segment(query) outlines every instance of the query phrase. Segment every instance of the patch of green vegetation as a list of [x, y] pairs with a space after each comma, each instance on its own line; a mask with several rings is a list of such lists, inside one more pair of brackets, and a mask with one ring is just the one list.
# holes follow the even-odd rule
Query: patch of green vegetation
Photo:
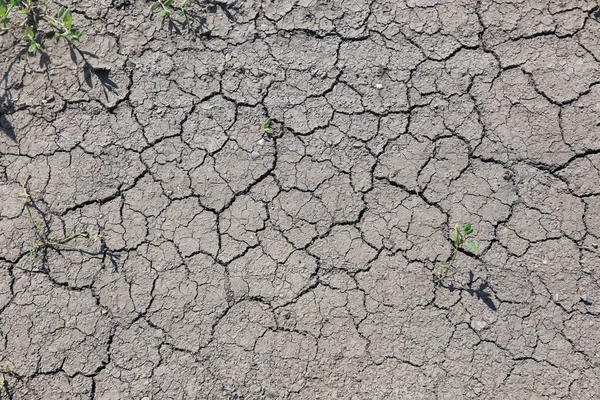
[[264, 134], [269, 135], [273, 133], [272, 122], [271, 118], [267, 118], [264, 122], [259, 129]]
[[14, 374], [12, 368], [7, 364], [3, 365], [5, 366], [0, 367], [0, 395], [2, 391], [2, 390], [7, 391], [6, 380], [7, 376], [13, 375]]
[[27, 49], [32, 54], [37, 52], [41, 47], [40, 39], [43, 35], [44, 24], [50, 27], [57, 37], [63, 37], [70, 45], [81, 38], [84, 29], [74, 29], [73, 22], [72, 12], [70, 8], [61, 7], [55, 12], [52, 11], [52, 0], [43, 1], [37, 0], [0, 0], [0, 31], [4, 32], [9, 31], [23, 31], [22, 39], [26, 42]]
[[30, 177], [29, 175], [22, 186], [23, 191], [19, 195], [23, 200], [28, 219], [32, 225], [35, 233], [35, 239], [31, 246], [28, 256], [36, 258], [39, 253], [52, 249], [57, 250], [66, 249], [83, 251], [82, 246], [76, 246], [70, 245], [77, 239], [87, 239], [84, 247], [88, 247], [93, 243], [101, 239], [103, 235], [99, 234], [91, 235], [87, 228], [84, 228], [64, 237], [50, 237], [50, 231], [47, 222], [43, 220], [36, 222], [32, 213], [32, 209], [39, 211], [31, 197], [28, 184]]
[[480, 250], [476, 244], [467, 240], [467, 237], [473, 234], [474, 232], [471, 222], [467, 222], [461, 229], [460, 224], [456, 224], [452, 236], [454, 248], [451, 257], [447, 260], [441, 262], [438, 268], [434, 272], [436, 283], [441, 283], [447, 276], [455, 261], [459, 251], [465, 248], [476, 254], [480, 254]]
[[170, 18], [174, 15], [180, 17], [186, 17], [190, 9], [194, 2], [191, 0], [183, 0], [176, 4], [174, 0], [157, 0], [151, 4], [151, 10], [158, 12], [161, 17], [166, 18]]

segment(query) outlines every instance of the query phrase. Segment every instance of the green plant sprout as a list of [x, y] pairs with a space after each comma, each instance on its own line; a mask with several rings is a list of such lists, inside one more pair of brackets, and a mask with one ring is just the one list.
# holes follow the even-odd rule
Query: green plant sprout
[[26, 34], [21, 38], [27, 42], [28, 50], [28, 52], [33, 54], [37, 52], [39, 49], [41, 45], [35, 40], [35, 35], [33, 29], [29, 27], [26, 28]]
[[153, 11], [161, 9], [160, 10], [160, 16], [164, 18], [166, 17], [170, 17], [171, 13], [172, 13], [174, 0], [169, 0], [161, 1], [163, 0], [159, 0], [151, 4], [151, 10]]
[[440, 265], [434, 272], [436, 283], [440, 283], [447, 277], [460, 250], [465, 247], [476, 254], [480, 254], [480, 250], [476, 244], [467, 240], [467, 237], [471, 235], [474, 231], [471, 222], [467, 222], [461, 229], [460, 224], [456, 224], [453, 233], [453, 241], [454, 247], [453, 252], [449, 260], [441, 261]]
[[84, 228], [69, 235], [59, 238], [50, 238], [47, 225], [44, 221], [36, 222], [33, 217], [31, 209], [35, 207], [29, 191], [28, 183], [31, 176], [28, 176], [22, 186], [23, 191], [18, 195], [23, 198], [25, 208], [28, 218], [32, 225], [35, 233], [35, 239], [31, 246], [28, 256], [36, 258], [39, 253], [49, 249], [59, 250], [62, 249], [68, 249], [82, 251], [82, 247], [71, 246], [70, 243], [78, 238], [83, 238], [87, 239], [86, 247], [102, 238], [101, 234], [91, 235], [88, 230]]
[[[212, 2], [200, 0], [156, 0], [151, 3], [150, 8], [151, 12], [157, 12], [163, 19], [168, 19], [170, 23], [176, 23], [183, 27], [187, 27], [187, 31], [192, 31], [192, 21], [196, 21], [200, 24], [202, 24], [202, 18], [201, 16], [207, 8], [210, 8]], [[214, 2], [223, 7], [227, 6], [226, 3]]]
[[6, 383], [6, 377], [12, 375], [13, 375], [13, 371], [11, 367], [7, 364], [4, 365], [4, 366], [0, 368], [0, 394], [2, 390], [2, 389], [7, 390]]
[[79, 39], [83, 33], [83, 29], [80, 29], [73, 31], [72, 26], [72, 11], [68, 8], [61, 7], [54, 18], [49, 16], [47, 18], [48, 23], [55, 29], [55, 36], [60, 37], [64, 37], [71, 45], [75, 41]]
[[265, 134], [270, 135], [273, 131], [271, 118], [267, 118], [264, 122], [259, 129], [259, 130]]
[[[24, 30], [22, 38], [26, 43], [28, 52], [34, 54], [41, 48], [41, 44], [38, 39], [43, 36], [41, 21], [50, 26], [54, 32], [56, 37], [64, 37], [71, 45], [83, 35], [83, 29], [73, 29], [73, 23], [72, 12], [70, 8], [60, 7], [54, 15], [51, 12], [52, 0], [43, 1], [35, 0], [0, 0], [0, 32], [15, 31]], [[21, 18], [17, 17], [21, 14]]]

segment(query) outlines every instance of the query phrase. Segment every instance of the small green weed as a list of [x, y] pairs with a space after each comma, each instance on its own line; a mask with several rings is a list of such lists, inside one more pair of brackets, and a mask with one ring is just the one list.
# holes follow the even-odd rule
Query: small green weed
[[270, 135], [272, 132], [273, 134], [272, 122], [271, 118], [267, 118], [260, 127], [259, 129], [263, 134]]
[[[209, 2], [198, 0], [180, 0], [176, 2], [175, 0], [156, 0], [151, 3], [150, 10], [157, 13], [161, 17], [169, 21], [169, 25], [172, 29], [177, 25], [185, 29], [189, 32], [193, 30], [192, 24], [195, 22], [202, 26], [204, 13], [209, 6]], [[226, 7], [225, 3], [220, 7]]]
[[151, 4], [151, 11], [157, 11], [161, 17], [166, 18], [171, 18], [172, 15], [176, 15], [178, 17], [187, 17], [191, 7], [195, 2], [192, 0], [183, 0], [176, 4], [174, 0], [157, 0]]
[[14, 374], [12, 368], [7, 364], [6, 364], [0, 368], [0, 392], [1, 394], [2, 390], [7, 390], [6, 383], [6, 377]]
[[481, 253], [478, 247], [474, 242], [467, 241], [467, 237], [473, 234], [474, 232], [471, 222], [467, 222], [461, 229], [460, 224], [456, 224], [453, 233], [453, 241], [454, 247], [453, 252], [449, 260], [442, 261], [439, 266], [434, 272], [436, 283], [440, 283], [447, 277], [460, 250], [465, 247], [469, 250], [476, 254]]
[[174, 10], [173, 8], [174, 0], [169, 0], [161, 1], [163, 0], [159, 0], [153, 3], [152, 2], [151, 9], [153, 11], [159, 11], [159, 15], [164, 18], [169, 17]]
[[73, 22], [72, 11], [68, 8], [60, 7], [56, 13], [51, 12], [52, 0], [43, 1], [35, 0], [0, 0], [0, 31], [4, 32], [9, 31], [24, 31], [22, 38], [26, 43], [27, 48], [30, 53], [35, 53], [42, 47], [39, 38], [43, 36], [40, 31], [43, 27], [42, 22], [51, 27], [56, 37], [62, 37], [71, 44], [80, 39], [83, 33], [83, 29], [73, 29]]
[[86, 227], [69, 235], [59, 238], [49, 238], [49, 230], [46, 221], [42, 221], [36, 222], [33, 217], [32, 208], [39, 211], [33, 201], [29, 192], [28, 184], [30, 177], [29, 175], [22, 186], [23, 191], [18, 195], [24, 199], [24, 205], [28, 218], [32, 225], [35, 233], [35, 240], [32, 244], [28, 256], [36, 258], [39, 253], [51, 249], [57, 250], [66, 249], [82, 251], [82, 247], [71, 246], [70, 243], [78, 238], [82, 238], [87, 239], [86, 247], [102, 238], [101, 234], [91, 235]]

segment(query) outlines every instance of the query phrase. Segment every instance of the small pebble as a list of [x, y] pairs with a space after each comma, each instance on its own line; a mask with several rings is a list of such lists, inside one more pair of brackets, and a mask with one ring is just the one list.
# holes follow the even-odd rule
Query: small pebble
[[169, 196], [172, 195], [173, 192], [170, 190], [169, 190], [165, 193]]
[[379, 90], [383, 88], [383, 85], [378, 83], [379, 84], [375, 84], [375, 88]]
[[473, 323], [472, 321], [472, 326], [476, 331], [480, 331], [486, 328], [487, 327], [487, 323], [483, 321], [474, 321]]
[[259, 157], [260, 157], [260, 153], [258, 151], [254, 151], [251, 153], [251, 157], [254, 159], [255, 159]]
[[261, 146], [265, 144], [265, 140], [264, 139], [260, 139], [257, 143]]
[[580, 297], [583, 302], [587, 304], [591, 304], [591, 300], [590, 296], [586, 294], [587, 295], [584, 295], [580, 296]]
[[352, 146], [355, 148], [359, 148], [362, 147], [362, 143], [360, 142], [354, 142]]

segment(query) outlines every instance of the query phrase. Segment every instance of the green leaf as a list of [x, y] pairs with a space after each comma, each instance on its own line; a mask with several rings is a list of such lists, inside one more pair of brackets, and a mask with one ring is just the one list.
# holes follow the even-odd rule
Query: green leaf
[[164, 5], [168, 7], [168, 6], [172, 6], [172, 5], [174, 2], [174, 0], [168, 0], [164, 2]]
[[72, 13], [70, 9], [67, 9], [63, 17], [63, 22], [67, 27], [67, 28], [70, 32], [72, 25]]
[[0, 19], [0, 24], [7, 24], [9, 23], [11, 19], [6, 17]]
[[473, 233], [472, 223], [471, 222], [467, 222], [464, 226], [463, 230], [465, 235], [469, 235], [469, 234]]
[[446, 261], [441, 261], [441, 265], [444, 266], [446, 266], [447, 262], [446, 264]]
[[36, 53], [39, 47], [39, 44], [33, 41], [32, 41], [29, 46], [28, 48], [28, 52], [34, 54]]
[[153, 2], [150, 8], [152, 12], [153, 11], [160, 7], [160, 3], [156, 2], [154, 2], [154, 4]]
[[5, 1], [6, 0], [0, 0], [0, 10], [4, 10], [6, 12], [7, 5]]
[[465, 242], [464, 245], [470, 250], [476, 254], [480, 254], [480, 251], [478, 247], [475, 243], [469, 242]]
[[65, 11], [64, 7], [60, 7], [59, 11], [57, 12], [56, 16], [58, 19], [62, 19], [63, 15], [64, 15]]
[[460, 247], [461, 239], [460, 229], [458, 224], [456, 224], [452, 239], [453, 239], [456, 248]]
[[165, 16], [169, 15], [169, 12], [167, 10], [163, 10], [160, 12], [160, 16], [163, 17], [167, 17]]

